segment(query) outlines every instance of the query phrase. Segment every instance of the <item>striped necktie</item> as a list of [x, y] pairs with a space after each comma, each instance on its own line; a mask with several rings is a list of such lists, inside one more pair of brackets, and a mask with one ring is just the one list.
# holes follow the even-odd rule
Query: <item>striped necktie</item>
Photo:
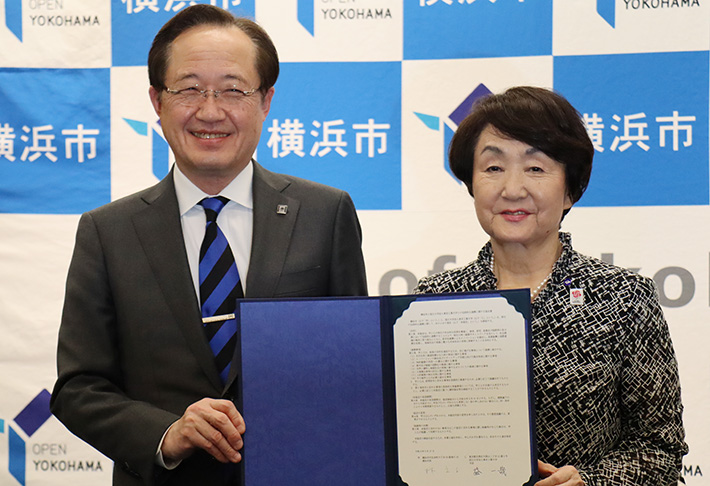
[[229, 200], [221, 197], [206, 198], [199, 202], [206, 214], [206, 226], [204, 239], [200, 249], [199, 272], [200, 301], [205, 332], [214, 355], [216, 364], [223, 382], [226, 382], [235, 348], [236, 338], [236, 320], [234, 314], [236, 306], [236, 299], [243, 297], [238, 270], [226, 237], [217, 225], [217, 216]]

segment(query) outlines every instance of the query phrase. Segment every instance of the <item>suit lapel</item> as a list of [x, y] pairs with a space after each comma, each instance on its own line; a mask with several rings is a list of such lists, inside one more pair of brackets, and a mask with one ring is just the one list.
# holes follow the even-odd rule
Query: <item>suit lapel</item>
[[214, 363], [214, 358], [201, 326], [201, 315], [190, 272], [183, 238], [178, 205], [171, 171], [167, 177], [144, 194], [143, 199], [147, 204], [145, 209], [135, 214], [133, 218], [134, 226], [164, 297], [188, 345], [216, 389], [221, 390], [222, 384]]
[[[253, 227], [252, 246], [246, 286], [246, 298], [268, 298], [273, 297], [285, 263], [291, 237], [300, 206], [300, 202], [281, 193], [290, 185], [290, 181], [282, 176], [268, 171], [254, 161], [253, 191]], [[236, 352], [225, 390], [230, 388], [241, 371], [240, 353]]]
[[269, 172], [254, 161], [253, 200], [254, 207], [253, 214], [253, 233], [251, 254], [247, 280], [247, 288], [246, 297], [273, 297], [285, 263], [291, 237], [300, 206], [300, 202], [283, 194], [284, 189], [290, 185], [290, 181], [282, 176]]

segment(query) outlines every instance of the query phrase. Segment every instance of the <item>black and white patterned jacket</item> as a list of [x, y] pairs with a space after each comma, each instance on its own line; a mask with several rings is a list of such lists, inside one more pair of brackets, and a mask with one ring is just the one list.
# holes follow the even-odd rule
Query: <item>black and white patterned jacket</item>
[[[624, 485], [677, 485], [683, 455], [687, 453], [682, 422], [682, 409], [677, 364], [669, 333], [652, 280], [629, 271], [580, 254], [573, 250], [569, 233], [559, 233], [564, 250], [555, 265], [549, 282], [532, 304], [533, 365], [537, 437], [539, 458], [555, 466], [574, 465], [588, 486]], [[419, 281], [414, 293], [439, 293], [496, 289], [496, 279], [490, 268], [492, 250], [489, 242], [479, 253], [477, 260], [464, 267], [445, 271]], [[571, 291], [582, 289], [583, 304], [572, 304]]]

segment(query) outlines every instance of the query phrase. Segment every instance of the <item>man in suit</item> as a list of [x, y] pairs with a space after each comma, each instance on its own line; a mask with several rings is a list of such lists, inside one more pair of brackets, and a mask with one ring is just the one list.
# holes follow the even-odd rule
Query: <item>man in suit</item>
[[[209, 5], [196, 5], [180, 12], [158, 32], [149, 55], [150, 97], [177, 162], [169, 175], [157, 185], [84, 214], [79, 223], [75, 248], [69, 272], [58, 346], [58, 379], [52, 395], [51, 410], [70, 430], [115, 461], [114, 485], [214, 485], [239, 484], [238, 465], [246, 427], [233, 401], [237, 398], [238, 365], [230, 351], [222, 377], [205, 330], [211, 318], [204, 318], [201, 242], [210, 229], [204, 198], [225, 197], [215, 219], [231, 250], [239, 279], [226, 303], [234, 296], [259, 297], [367, 295], [359, 222], [352, 201], [345, 192], [301, 179], [269, 172], [251, 159], [272, 99], [279, 66], [276, 51], [267, 34], [256, 24]], [[216, 319], [228, 322], [226, 314]]]

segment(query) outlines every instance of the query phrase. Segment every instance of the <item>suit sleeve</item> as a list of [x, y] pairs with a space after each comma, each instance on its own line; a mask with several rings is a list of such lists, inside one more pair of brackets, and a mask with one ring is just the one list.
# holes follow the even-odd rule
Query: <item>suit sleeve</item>
[[361, 229], [354, 205], [349, 195], [343, 191], [339, 201], [333, 228], [331, 273], [330, 274], [330, 296], [364, 296], [368, 295], [365, 267], [362, 251], [362, 236]]
[[154, 459], [160, 439], [169, 425], [180, 417], [144, 402], [131, 399], [124, 391], [122, 380], [122, 349], [117, 326], [118, 319], [104, 250], [99, 232], [91, 213], [86, 213], [80, 219], [74, 252], [68, 274], [64, 307], [59, 334], [57, 355], [58, 377], [51, 398], [51, 410], [72, 432], [112, 459], [116, 465], [136, 477], [141, 477], [148, 481], [155, 472]]

